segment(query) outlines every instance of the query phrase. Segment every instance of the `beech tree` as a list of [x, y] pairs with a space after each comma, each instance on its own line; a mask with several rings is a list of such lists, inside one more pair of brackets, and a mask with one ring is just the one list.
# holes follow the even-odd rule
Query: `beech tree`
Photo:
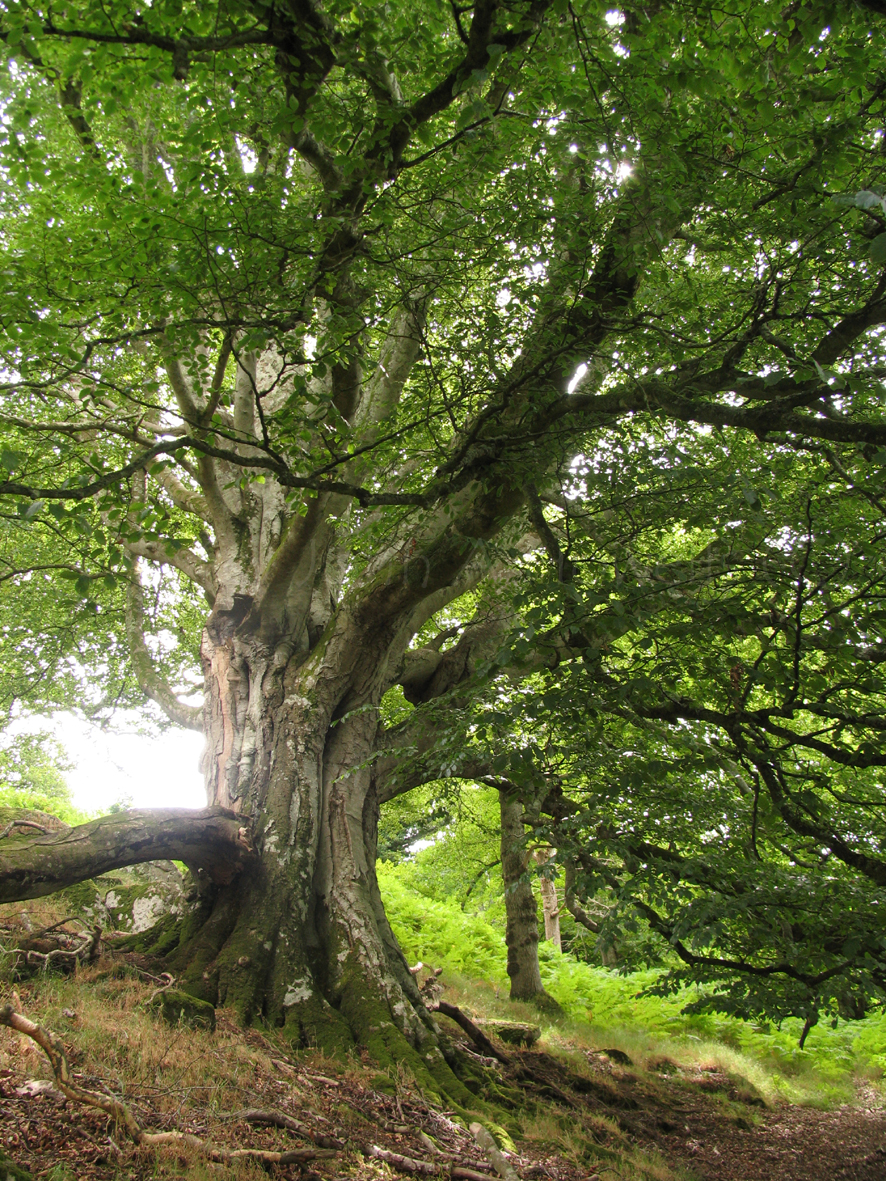
[[[536, 842], [546, 834], [555, 854], [565, 905], [576, 921], [610, 943], [640, 936], [646, 961], [668, 966], [655, 988], [671, 992], [691, 982], [705, 985], [688, 1006], [768, 1019], [800, 1016], [809, 1030], [822, 1015], [857, 1018], [886, 1000], [883, 829], [883, 547], [880, 461], [859, 461], [866, 478], [853, 480], [830, 446], [784, 443], [761, 455], [754, 441], [728, 441], [715, 434], [682, 440], [679, 470], [671, 462], [668, 432], [646, 424], [642, 437], [597, 454], [592, 465], [576, 465], [568, 497], [543, 519], [527, 497], [548, 553], [528, 555], [510, 615], [520, 622], [505, 644], [532, 668], [545, 644], [553, 655], [568, 620], [576, 657], [485, 688], [485, 709], [475, 700], [460, 725], [474, 761], [515, 782]], [[645, 452], [640, 475], [623, 457]]]
[[[145, 694], [176, 723], [203, 729], [210, 815], [170, 818], [109, 818], [79, 835], [105, 864], [183, 845], [205, 887], [170, 956], [187, 989], [330, 1048], [357, 1041], [457, 1094], [428, 1015], [386, 920], [374, 870], [378, 804], [437, 776], [476, 773], [424, 709], [396, 711], [389, 701], [458, 703], [458, 687], [558, 663], [594, 664], [579, 620], [565, 610], [542, 644], [527, 631], [518, 650], [501, 655], [522, 555], [549, 548], [549, 506], [563, 503], [576, 469], [621, 439], [620, 463], [643, 479], [644, 431], [665, 435], [675, 473], [690, 442], [713, 430], [736, 460], [815, 445], [851, 480], [877, 481], [883, 443], [881, 327], [886, 321], [886, 214], [878, 183], [883, 152], [884, 32], [880, 14], [854, 5], [660, 2], [616, 11], [588, 0], [482, 0], [466, 5], [257, 0], [241, 6], [126, 0], [46, 5], [5, 1], [0, 24], [6, 59], [2, 121], [2, 308], [5, 595], [16, 595], [5, 640], [27, 638], [15, 665], [22, 694], [48, 700], [76, 652], [111, 704]], [[6, 838], [2, 898], [42, 894], [75, 876], [68, 838]], [[199, 632], [200, 686], [192, 680]]]

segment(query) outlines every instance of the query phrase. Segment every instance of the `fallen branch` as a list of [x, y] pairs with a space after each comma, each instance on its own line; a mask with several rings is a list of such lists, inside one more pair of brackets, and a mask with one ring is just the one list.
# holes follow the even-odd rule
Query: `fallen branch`
[[[48, 969], [50, 963], [54, 960], [78, 960], [91, 963], [98, 957], [101, 943], [102, 928], [96, 924], [88, 934], [72, 935], [66, 931], [61, 933], [66, 940], [77, 940], [73, 946], [57, 946], [43, 952], [34, 946], [17, 947], [9, 950], [8, 954], [21, 957], [17, 963], [23, 962], [30, 967], [41, 963], [44, 971]], [[27, 942], [35, 944], [44, 933], [39, 931], [36, 935], [30, 935]], [[51, 931], [52, 927], [45, 930]]]
[[470, 1123], [470, 1130], [476, 1141], [486, 1154], [495, 1171], [506, 1181], [521, 1181], [516, 1171], [510, 1164], [495, 1142], [488, 1130], [478, 1123]]
[[331, 1149], [340, 1149], [344, 1148], [344, 1143], [336, 1138], [314, 1131], [306, 1125], [282, 1112], [249, 1109], [235, 1113], [231, 1118], [235, 1120], [242, 1120], [249, 1123], [271, 1125], [283, 1128], [308, 1139], [320, 1147]]
[[[475, 1176], [488, 1176], [489, 1165], [484, 1162], [478, 1162], [466, 1157], [461, 1153], [452, 1152], [442, 1149], [423, 1131], [419, 1130], [418, 1134], [421, 1141], [431, 1152], [451, 1162], [453, 1166], [467, 1171], [464, 1175], [471, 1174]], [[487, 1170], [487, 1173], [481, 1173], [477, 1170]]]
[[81, 1087], [72, 1080], [63, 1045], [57, 1035], [35, 1023], [6, 1004], [0, 1007], [0, 1023], [34, 1040], [46, 1053], [59, 1090], [68, 1098], [87, 1106], [98, 1108], [111, 1117], [137, 1145], [155, 1148], [186, 1145], [197, 1149], [216, 1163], [251, 1159], [266, 1164], [297, 1164], [317, 1159], [325, 1159], [336, 1155], [336, 1151], [313, 1148], [297, 1149], [284, 1152], [255, 1149], [226, 1150], [190, 1134], [174, 1131], [159, 1133], [150, 1133], [141, 1128], [129, 1108], [115, 1097]]
[[7, 1004], [0, 1007], [0, 1023], [34, 1040], [46, 1053], [59, 1090], [68, 1098], [87, 1106], [95, 1107], [105, 1112], [138, 1143], [144, 1134], [129, 1109], [114, 1097], [82, 1088], [72, 1080], [63, 1046], [59, 1038], [51, 1031], [44, 1029], [23, 1015], [14, 1011], [11, 1005]]
[[405, 1172], [423, 1175], [439, 1175], [439, 1163], [419, 1160], [386, 1150], [371, 1144], [366, 1151], [367, 1156], [384, 1161]]
[[499, 1050], [491, 1041], [458, 1007], [441, 1000], [436, 1005], [432, 1007], [432, 1011], [438, 1011], [454, 1020], [471, 1038], [487, 1057], [492, 1057], [505, 1065], [510, 1065], [511, 1061], [509, 1057]]

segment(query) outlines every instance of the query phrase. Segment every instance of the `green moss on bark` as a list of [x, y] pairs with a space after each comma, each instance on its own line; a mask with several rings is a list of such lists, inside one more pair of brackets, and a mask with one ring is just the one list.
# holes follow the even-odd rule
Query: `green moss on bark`
[[0, 1181], [33, 1181], [33, 1177], [31, 1173], [17, 1165], [0, 1149]]
[[144, 931], [127, 936], [117, 942], [115, 946], [123, 950], [136, 951], [147, 955], [166, 956], [178, 946], [181, 938], [182, 920], [179, 916], [167, 914], [151, 927]]
[[333, 1008], [312, 989], [309, 995], [305, 995], [286, 1007], [284, 1032], [296, 1048], [315, 1048], [332, 1057], [342, 1057], [356, 1045], [351, 1028], [343, 1015]]
[[356, 955], [351, 951], [345, 963], [345, 970], [340, 979], [340, 1011], [350, 1027], [357, 1042], [366, 1047], [373, 1059], [382, 1070], [408, 1069], [421, 1090], [432, 1100], [442, 1102], [444, 1097], [462, 1107], [470, 1107], [475, 1099], [450, 1068], [435, 1041], [429, 1037], [424, 1047], [416, 1049], [394, 1023], [388, 1001], [375, 981], [369, 979]]
[[168, 1024], [175, 1026], [183, 1025], [189, 1028], [214, 1030], [216, 1022], [214, 1006], [180, 990], [167, 989], [153, 996], [148, 1006], [154, 1011]]

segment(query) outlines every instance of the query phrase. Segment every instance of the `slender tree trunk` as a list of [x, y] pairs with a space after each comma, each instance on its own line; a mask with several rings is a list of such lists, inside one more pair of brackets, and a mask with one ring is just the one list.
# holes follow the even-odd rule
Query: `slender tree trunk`
[[506, 918], [507, 972], [511, 980], [510, 995], [511, 1000], [537, 1001], [547, 997], [541, 978], [537, 951], [539, 939], [537, 902], [526, 872], [529, 855], [524, 843], [523, 805], [515, 794], [500, 790], [501, 838], [501, 855], [502, 873], [505, 890]]
[[597, 936], [597, 949], [600, 955], [603, 966], [610, 967], [616, 967], [619, 961], [618, 945], [614, 942], [604, 944], [600, 938], [601, 924], [591, 917], [577, 899], [574, 888], [575, 878], [575, 863], [570, 859], [565, 863], [564, 903], [575, 920]]
[[[560, 911], [556, 887], [554, 880], [542, 873], [539, 880], [541, 893], [546, 941], [552, 942], [558, 951], [562, 950], [559, 915]], [[534, 852], [534, 857], [539, 867], [544, 866], [554, 855], [554, 850], [544, 849], [539, 849]]]

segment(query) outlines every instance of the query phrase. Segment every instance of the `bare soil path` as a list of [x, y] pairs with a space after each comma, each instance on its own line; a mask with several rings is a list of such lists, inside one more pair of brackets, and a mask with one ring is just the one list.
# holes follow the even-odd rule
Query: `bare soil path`
[[682, 1128], [663, 1136], [658, 1149], [670, 1163], [682, 1165], [705, 1181], [880, 1181], [886, 1181], [886, 1112], [879, 1108], [843, 1107], [829, 1111], [786, 1105], [761, 1114], [760, 1123], [741, 1128], [735, 1121], [718, 1117], [707, 1101], [695, 1107], [688, 1102], [683, 1111], [674, 1110], [674, 1115], [684, 1117]]
[[870, 1086], [859, 1088], [856, 1104], [827, 1111], [787, 1104], [768, 1109], [726, 1075], [701, 1070], [649, 1087], [646, 1080], [593, 1054], [590, 1064], [626, 1097], [631, 1094], [639, 1106], [620, 1120], [622, 1128], [641, 1144], [657, 1151], [670, 1165], [684, 1168], [699, 1181], [886, 1181], [886, 1107], [883, 1095]]

